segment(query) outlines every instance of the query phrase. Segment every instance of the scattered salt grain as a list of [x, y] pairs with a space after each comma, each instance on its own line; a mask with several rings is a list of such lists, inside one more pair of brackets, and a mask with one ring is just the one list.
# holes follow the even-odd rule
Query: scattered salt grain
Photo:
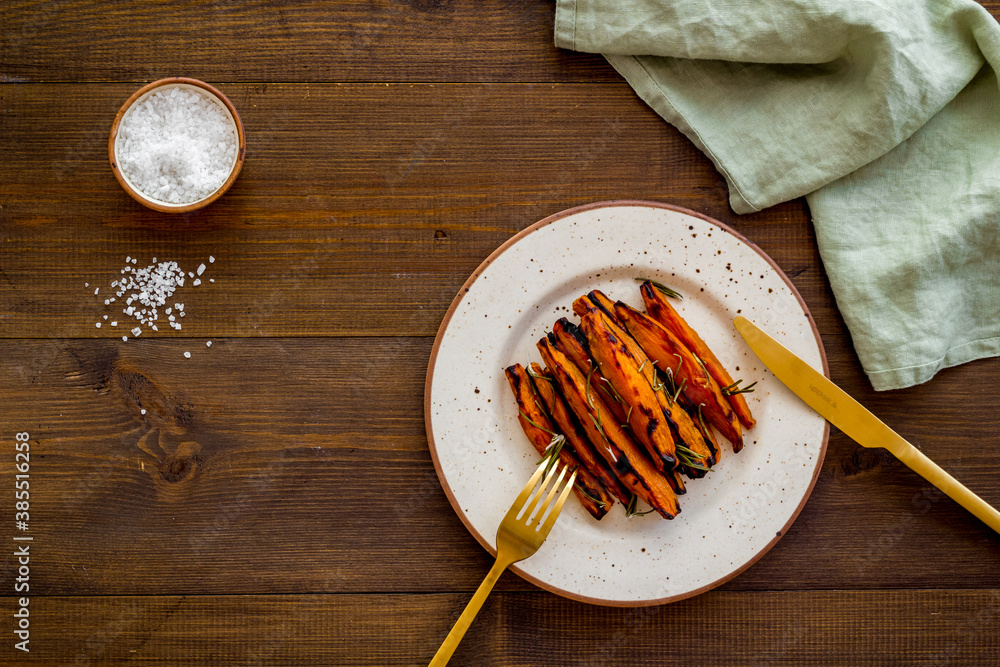
[[142, 415], [145, 415], [146, 413], [146, 409], [141, 409], [140, 411]]
[[213, 283], [216, 281], [213, 279], [209, 279], [210, 284], [211, 283]]
[[163, 86], [130, 109], [120, 124], [117, 152], [121, 169], [131, 183], [144, 194], [156, 200], [174, 204], [192, 203], [206, 198], [219, 188], [230, 175], [237, 158], [238, 136], [229, 113], [220, 103], [197, 89], [177, 86]]
[[212, 345], [212, 341], [210, 340], [206, 342], [206, 347], [211, 347]]
[[[157, 263], [155, 257], [149, 266], [134, 268], [127, 266], [121, 272], [124, 277], [111, 283], [112, 289], [118, 288], [117, 295], [125, 298], [125, 304], [122, 310], [123, 314], [133, 319], [140, 325], [131, 329], [132, 338], [140, 336], [146, 326], [157, 333], [160, 314], [166, 315], [170, 327], [178, 331], [182, 329], [176, 318], [186, 316], [184, 303], [174, 302], [172, 306], [167, 306], [168, 300], [184, 283], [185, 272], [176, 262], [168, 261]], [[203, 274], [206, 268], [205, 263], [198, 266], [198, 275]], [[117, 300], [114, 297], [104, 300], [106, 307]], [[197, 278], [191, 282], [193, 286], [200, 285], [202, 281]], [[137, 259], [128, 256], [126, 262], [137, 263]], [[118, 320], [111, 320], [109, 325], [118, 327]], [[94, 327], [101, 328], [103, 322], [97, 321]], [[130, 336], [122, 335], [123, 342], [127, 342]], [[105, 313], [101, 318], [108, 322], [109, 316]], [[214, 261], [214, 257], [210, 257], [210, 263]], [[84, 285], [89, 288], [89, 282]]]
[[96, 296], [99, 292], [100, 287], [99, 289], [99, 287], [95, 289], [94, 293]]
[[184, 357], [186, 358], [190, 358], [191, 357], [191, 353], [189, 351], [185, 351], [184, 353]]
[[215, 257], [210, 255], [209, 258], [209, 263], [214, 263], [215, 261]]

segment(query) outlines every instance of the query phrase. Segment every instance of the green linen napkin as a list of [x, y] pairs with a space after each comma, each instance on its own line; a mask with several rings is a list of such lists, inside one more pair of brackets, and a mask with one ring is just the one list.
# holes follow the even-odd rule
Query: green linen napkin
[[617, 0], [557, 0], [555, 43], [557, 47], [602, 54], [658, 114], [685, 133], [714, 163], [729, 185], [731, 206], [738, 214], [754, 211], [806, 194], [824, 266], [864, 369], [877, 391], [925, 383], [940, 369], [1000, 353], [1000, 88], [995, 71], [1000, 67], [1000, 27], [987, 11], [971, 0]]

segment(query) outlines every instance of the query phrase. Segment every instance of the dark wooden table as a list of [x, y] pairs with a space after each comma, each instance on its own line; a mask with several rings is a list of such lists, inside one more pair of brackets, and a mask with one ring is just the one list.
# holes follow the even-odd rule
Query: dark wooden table
[[[462, 282], [491, 251], [526, 225], [571, 206], [609, 199], [649, 199], [690, 207], [733, 226], [770, 254], [803, 294], [822, 335], [834, 379], [992, 504], [1000, 505], [995, 358], [947, 370], [925, 386], [876, 395], [862, 373], [823, 271], [805, 203], [797, 200], [747, 217], [731, 213], [723, 181], [702, 153], [650, 111], [600, 57], [556, 50], [552, 45], [553, 5], [543, 0], [429, 2], [8, 2], [0, 8], [0, 537], [10, 543], [0, 576], [0, 662], [15, 664], [425, 664], [490, 566], [491, 558], [464, 529], [437, 483], [427, 446], [422, 411], [424, 373], [436, 329]], [[789, 533], [755, 566], [715, 591], [676, 604], [642, 609], [603, 608], [561, 599], [506, 573], [455, 657], [455, 665], [534, 665], [893, 663], [970, 665], [1000, 662], [1000, 538], [881, 450], [864, 450], [834, 429], [816, 491]], [[227, 196], [201, 212], [175, 217], [144, 209], [123, 194], [107, 165], [106, 138], [117, 108], [142, 83], [174, 74], [200, 78], [224, 90], [241, 113], [249, 142], [245, 170]], [[127, 257], [172, 259], [192, 269], [213, 254], [212, 283], [186, 292], [184, 331], [148, 332], [124, 344], [115, 328], [93, 326], [105, 311], [91, 287], [109, 284]], [[17, 599], [16, 535], [30, 535], [30, 656], [14, 649]], [[14, 527], [14, 442], [18, 432], [30, 433], [30, 531]]]

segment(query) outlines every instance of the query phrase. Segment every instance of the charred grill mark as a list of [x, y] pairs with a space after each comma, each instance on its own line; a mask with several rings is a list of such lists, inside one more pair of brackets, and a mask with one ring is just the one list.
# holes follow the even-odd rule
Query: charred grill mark
[[658, 427], [660, 422], [655, 418], [649, 418], [647, 425], [647, 434], [651, 437], [656, 431]]
[[570, 321], [566, 318], [561, 318], [557, 321], [557, 325], [569, 335], [572, 336], [589, 355], [589, 344], [585, 336], [580, 327]]

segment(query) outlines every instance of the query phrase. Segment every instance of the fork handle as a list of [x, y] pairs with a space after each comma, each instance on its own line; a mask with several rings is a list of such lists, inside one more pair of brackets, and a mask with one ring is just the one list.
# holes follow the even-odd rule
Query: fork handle
[[429, 664], [429, 667], [441, 667], [447, 664], [502, 573], [510, 565], [510, 561], [502, 561], [498, 558], [447, 636]]

